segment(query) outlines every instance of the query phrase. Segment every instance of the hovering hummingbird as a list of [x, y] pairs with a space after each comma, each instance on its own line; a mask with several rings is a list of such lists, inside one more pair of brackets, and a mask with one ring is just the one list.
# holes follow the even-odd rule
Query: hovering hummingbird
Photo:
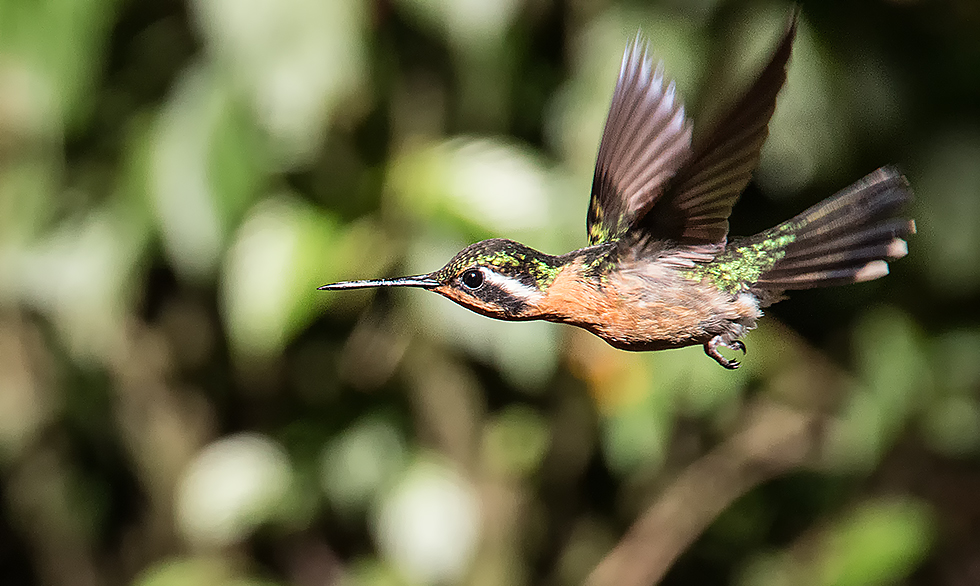
[[719, 346], [746, 352], [741, 338], [756, 325], [763, 308], [781, 299], [786, 290], [868, 281], [888, 274], [888, 262], [907, 255], [906, 237], [915, 232], [914, 222], [898, 216], [900, 208], [912, 197], [906, 179], [893, 167], [883, 167], [792, 219], [751, 237], [728, 239], [728, 216], [757, 166], [779, 90], [784, 83], [796, 27], [795, 15], [764, 70], [711, 131], [692, 140], [692, 128], [672, 82], [665, 78], [662, 63], [655, 68], [640, 35], [626, 48], [598, 152], [587, 219], [589, 246], [556, 257], [514, 241], [494, 238], [469, 245], [439, 270], [426, 274], [391, 279], [339, 282], [318, 288], [328, 290], [380, 287], [415, 287], [428, 289], [483, 315], [504, 320], [547, 320], [582, 327], [622, 350], [644, 351], [702, 345], [707, 355], [729, 370], [740, 364], [721, 355]]

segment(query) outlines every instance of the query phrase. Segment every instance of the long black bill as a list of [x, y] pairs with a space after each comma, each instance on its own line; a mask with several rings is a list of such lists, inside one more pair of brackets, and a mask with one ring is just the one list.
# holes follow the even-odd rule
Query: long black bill
[[418, 275], [389, 279], [350, 281], [339, 282], [318, 287], [318, 290], [339, 290], [356, 289], [380, 287], [416, 287], [430, 289], [438, 286], [441, 283], [428, 275]]

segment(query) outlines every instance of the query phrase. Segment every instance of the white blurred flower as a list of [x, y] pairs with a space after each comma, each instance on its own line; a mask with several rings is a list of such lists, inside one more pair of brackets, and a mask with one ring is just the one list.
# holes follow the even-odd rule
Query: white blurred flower
[[476, 548], [480, 532], [480, 506], [473, 488], [454, 470], [433, 462], [424, 462], [414, 466], [382, 502], [375, 526], [375, 532], [382, 554], [410, 579], [422, 584], [458, 581], [468, 568]]
[[292, 473], [288, 457], [279, 445], [264, 436], [251, 433], [243, 433], [218, 440], [203, 449], [187, 468], [179, 484], [176, 499], [176, 514], [178, 529], [192, 543], [205, 546], [220, 546], [235, 542], [247, 536], [250, 531], [270, 518], [289, 487]]

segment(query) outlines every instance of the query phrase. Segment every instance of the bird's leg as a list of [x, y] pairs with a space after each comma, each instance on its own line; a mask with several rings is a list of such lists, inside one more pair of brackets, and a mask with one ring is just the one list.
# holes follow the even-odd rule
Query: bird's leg
[[731, 342], [726, 342], [721, 335], [716, 335], [711, 340], [704, 344], [704, 350], [707, 355], [715, 360], [722, 366], [728, 369], [733, 370], [738, 368], [741, 364], [736, 360], [730, 360], [724, 357], [718, 350], [718, 346], [723, 346], [735, 350], [740, 350], [744, 355], [746, 352], [746, 348], [743, 342], [739, 340], [735, 340]]

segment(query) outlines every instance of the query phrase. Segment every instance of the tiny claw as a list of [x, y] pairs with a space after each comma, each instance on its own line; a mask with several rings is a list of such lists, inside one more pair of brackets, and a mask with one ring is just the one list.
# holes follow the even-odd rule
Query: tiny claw
[[706, 354], [718, 362], [722, 366], [727, 369], [732, 370], [739, 368], [740, 362], [736, 360], [730, 360], [724, 357], [717, 349], [718, 346], [725, 346], [734, 349], [740, 350], [745, 354], [745, 347], [743, 343], [737, 340], [733, 342], [725, 342], [720, 335], [717, 335], [703, 345]]

